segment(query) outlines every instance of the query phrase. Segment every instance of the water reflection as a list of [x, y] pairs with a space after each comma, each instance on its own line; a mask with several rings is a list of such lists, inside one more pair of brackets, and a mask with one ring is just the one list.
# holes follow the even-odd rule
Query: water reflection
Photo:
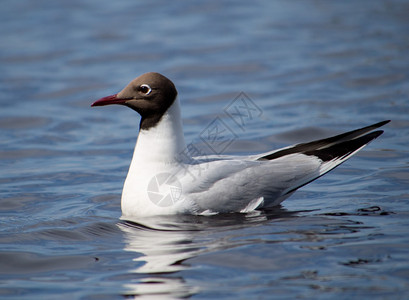
[[[133, 220], [125, 220], [117, 225], [124, 233], [126, 246], [123, 250], [136, 253], [133, 261], [137, 263], [133, 273], [145, 275], [135, 283], [129, 283], [124, 286], [128, 292], [126, 296], [155, 295], [166, 298], [184, 298], [196, 294], [200, 289], [186, 282], [181, 272], [190, 268], [186, 260], [203, 254], [240, 246], [249, 242], [241, 239], [234, 240], [225, 232], [231, 230], [235, 231], [239, 229], [258, 225], [275, 218], [289, 217], [295, 214], [279, 208], [271, 211], [259, 212], [248, 214], [230, 214], [207, 217], [197, 216], [166, 216]], [[216, 235], [223, 231], [219, 237]]]

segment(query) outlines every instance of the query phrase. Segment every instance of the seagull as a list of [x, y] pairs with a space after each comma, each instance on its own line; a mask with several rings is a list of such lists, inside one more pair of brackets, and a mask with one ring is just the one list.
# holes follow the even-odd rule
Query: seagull
[[237, 212], [246, 213], [278, 205], [298, 189], [320, 177], [345, 161], [383, 133], [382, 129], [373, 131], [391, 121], [389, 120], [327, 138], [254, 155], [243, 156], [211, 155], [201, 155], [193, 157], [187, 149], [183, 133], [180, 103], [175, 85], [166, 77], [156, 72], [150, 72], [133, 79], [121, 92], [97, 100], [91, 106], [103, 106], [113, 104], [124, 105], [138, 112], [141, 117], [138, 136], [132, 159], [124, 185], [121, 200], [122, 217], [126, 218], [163, 215], [176, 215], [183, 214], [206, 215]]

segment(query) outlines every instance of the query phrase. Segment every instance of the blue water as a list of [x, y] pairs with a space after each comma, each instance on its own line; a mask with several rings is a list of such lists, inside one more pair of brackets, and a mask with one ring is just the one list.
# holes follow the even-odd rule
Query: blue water
[[[404, 0], [366, 1], [175, 1], [55, 1], [3, 0], [0, 12], [0, 299], [117, 299], [150, 296], [154, 299], [180, 298], [207, 299], [289, 299], [302, 298], [325, 299], [403, 299], [409, 297], [409, 97], [409, 2]], [[225, 153], [252, 153], [327, 136], [387, 119], [392, 120], [381, 137], [340, 167], [300, 190], [276, 209], [258, 214], [234, 214], [205, 217], [158, 217], [131, 223], [120, 220], [120, 194], [135, 143], [139, 119], [136, 113], [123, 107], [89, 108], [94, 100], [119, 91], [133, 78], [147, 71], [158, 71], [172, 79], [178, 88], [182, 106], [186, 140], [199, 144], [201, 134], [218, 116], [234, 133]], [[241, 127], [228, 114], [230, 105], [242, 91], [260, 110]]]

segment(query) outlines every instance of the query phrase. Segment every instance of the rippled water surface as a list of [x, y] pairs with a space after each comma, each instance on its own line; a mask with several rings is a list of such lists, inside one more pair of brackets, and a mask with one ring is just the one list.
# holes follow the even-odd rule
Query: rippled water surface
[[[197, 1], [193, 2], [145, 1], [52, 1], [4, 0], [0, 14], [0, 299], [115, 299], [150, 296], [154, 299], [188, 297], [202, 299], [290, 299], [299, 298], [328, 299], [403, 299], [409, 297], [409, 172], [408, 168], [409, 124], [409, 2], [404, 0], [366, 1]], [[393, 120], [385, 128], [385, 133], [364, 150], [337, 169], [300, 190], [276, 209], [259, 213], [204, 216], [162, 217], [121, 221], [120, 194], [135, 143], [139, 118], [134, 112], [123, 107], [89, 108], [95, 99], [117, 92], [133, 78], [147, 71], [158, 71], [171, 78], [177, 86], [182, 104], [186, 141], [197, 143], [203, 130], [218, 116], [234, 133], [231, 144], [223, 153], [253, 153], [334, 134], [387, 119]], [[238, 126], [228, 114], [230, 105], [240, 95], [258, 107], [257, 113], [243, 126]]]

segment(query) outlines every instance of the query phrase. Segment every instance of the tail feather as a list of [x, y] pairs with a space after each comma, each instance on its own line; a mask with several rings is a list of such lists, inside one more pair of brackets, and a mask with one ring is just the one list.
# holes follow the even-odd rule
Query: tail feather
[[383, 130], [378, 130], [359, 137], [351, 140], [344, 141], [340, 143], [334, 144], [328, 147], [304, 152], [303, 154], [310, 156], [315, 156], [323, 161], [318, 175], [313, 176], [304, 178], [299, 184], [294, 187], [283, 193], [285, 195], [290, 194], [296, 190], [322, 176], [328, 172], [332, 170], [344, 162], [364, 147], [383, 133]]
[[381, 130], [372, 132], [360, 137], [334, 144], [330, 145], [330, 146], [304, 152], [303, 154], [316, 156], [325, 162], [330, 161], [335, 159], [339, 159], [344, 160], [352, 154], [359, 150], [370, 142], [374, 139], [381, 135], [384, 132]]

